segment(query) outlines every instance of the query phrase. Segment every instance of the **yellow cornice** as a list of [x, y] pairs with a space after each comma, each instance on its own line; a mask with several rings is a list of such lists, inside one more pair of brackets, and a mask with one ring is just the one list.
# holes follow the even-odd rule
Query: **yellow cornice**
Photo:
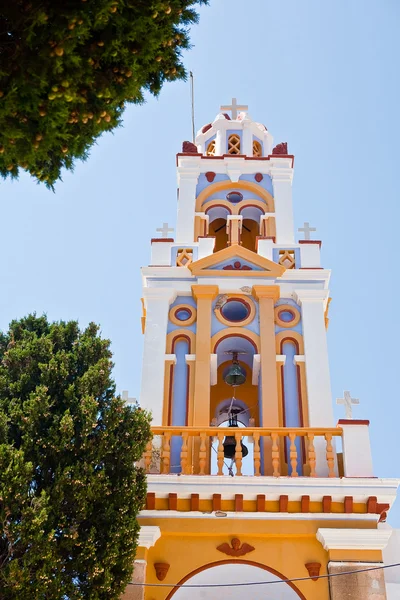
[[[200, 298], [207, 298], [214, 299], [218, 295], [219, 291], [219, 287], [216, 285], [192, 285], [191, 288], [193, 297], [197, 300]], [[198, 262], [200, 261], [195, 261]]]
[[276, 302], [280, 297], [280, 290], [279, 286], [259, 286], [257, 285], [252, 287], [252, 293], [254, 297], [258, 300], [262, 298], [271, 298]]
[[[286, 269], [282, 266], [261, 256], [254, 252], [237, 244], [234, 244], [211, 255], [191, 263], [188, 267], [194, 276], [214, 276], [242, 277], [246, 276], [257, 277], [281, 277]], [[263, 269], [262, 271], [243, 270], [225, 270], [221, 269], [215, 270], [208, 268], [216, 265], [221, 262], [236, 257], [241, 258], [246, 261]]]

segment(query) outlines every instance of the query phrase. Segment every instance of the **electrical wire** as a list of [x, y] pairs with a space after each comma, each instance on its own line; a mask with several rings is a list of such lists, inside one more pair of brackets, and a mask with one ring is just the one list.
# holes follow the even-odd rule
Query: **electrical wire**
[[[291, 583], [316, 579], [311, 577], [297, 577], [299, 578], [285, 579], [281, 579], [272, 581], [254, 582], [230, 583], [202, 584], [166, 584], [130, 582], [128, 585], [147, 587], [158, 587], [181, 588], [209, 588], [232, 587], [239, 587], [263, 585], [282, 583]], [[376, 567], [370, 567], [356, 570], [337, 573], [333, 573], [324, 575], [319, 575], [318, 579], [327, 579], [335, 577], [360, 573], [378, 570], [383, 570], [388, 568], [399, 567], [400, 563], [389, 564]]]

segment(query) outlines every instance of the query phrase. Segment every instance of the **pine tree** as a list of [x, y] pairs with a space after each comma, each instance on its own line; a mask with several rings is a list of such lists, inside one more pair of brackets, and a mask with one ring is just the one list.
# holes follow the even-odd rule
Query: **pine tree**
[[17, 177], [20, 169], [26, 169], [34, 178], [50, 187], [60, 178], [62, 168], [72, 169], [75, 159], [85, 159], [91, 146], [104, 131], [111, 131], [120, 124], [126, 102], [141, 103], [145, 89], [157, 95], [165, 81], [184, 79], [186, 75], [181, 59], [182, 50], [190, 46], [187, 26], [199, 19], [192, 5], [207, 4], [207, 0], [13, 0], [1, 3], [0, 10], [0, 175]]
[[139, 528], [136, 517], [144, 502], [146, 489], [144, 472], [134, 464], [141, 457], [150, 435], [149, 418], [145, 411], [127, 406], [115, 393], [115, 385], [111, 377], [112, 364], [109, 340], [100, 338], [97, 325], [91, 324], [81, 332], [76, 322], [49, 323], [46, 317], [31, 315], [21, 320], [12, 322], [7, 333], [0, 335], [0, 600], [117, 600], [130, 579]]

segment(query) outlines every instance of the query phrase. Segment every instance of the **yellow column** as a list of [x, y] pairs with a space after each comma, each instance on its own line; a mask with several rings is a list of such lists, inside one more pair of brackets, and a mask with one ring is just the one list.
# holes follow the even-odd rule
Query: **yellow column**
[[220, 290], [217, 285], [192, 285], [192, 293], [197, 302], [196, 349], [194, 391], [193, 422], [193, 426], [210, 426], [210, 358], [211, 350], [210, 346], [211, 334], [212, 302]]
[[[261, 374], [261, 384], [262, 388], [261, 401], [261, 416], [260, 427], [279, 427], [279, 401], [276, 362], [275, 330], [274, 313], [274, 308], [275, 302], [280, 298], [280, 291], [279, 286], [253, 286], [253, 294], [259, 303], [260, 334]], [[272, 464], [271, 441], [268, 437], [263, 439], [264, 463], [264, 475], [270, 475], [273, 473]]]

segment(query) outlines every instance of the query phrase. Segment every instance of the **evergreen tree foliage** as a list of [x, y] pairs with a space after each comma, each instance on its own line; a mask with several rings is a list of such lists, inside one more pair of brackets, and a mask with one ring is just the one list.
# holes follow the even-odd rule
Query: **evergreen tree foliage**
[[199, 19], [194, 5], [207, 4], [208, 0], [9, 0], [0, 3], [0, 175], [17, 177], [20, 168], [28, 170], [33, 177], [51, 187], [59, 179], [62, 168], [73, 169], [74, 159], [85, 159], [91, 146], [104, 131], [110, 131], [120, 124], [125, 104], [142, 102], [145, 89], [157, 95], [165, 81], [184, 79], [186, 75], [181, 59], [181, 50], [189, 47], [188, 26]]
[[127, 406], [115, 393], [115, 385], [111, 377], [112, 362], [109, 341], [100, 338], [97, 325], [91, 324], [81, 332], [76, 322], [49, 323], [46, 317], [31, 315], [21, 320], [12, 322], [7, 333], [0, 335], [0, 600], [117, 600], [130, 579], [139, 531], [136, 516], [144, 503], [146, 488], [144, 471], [134, 464], [141, 457], [150, 435], [149, 419], [145, 411]]

